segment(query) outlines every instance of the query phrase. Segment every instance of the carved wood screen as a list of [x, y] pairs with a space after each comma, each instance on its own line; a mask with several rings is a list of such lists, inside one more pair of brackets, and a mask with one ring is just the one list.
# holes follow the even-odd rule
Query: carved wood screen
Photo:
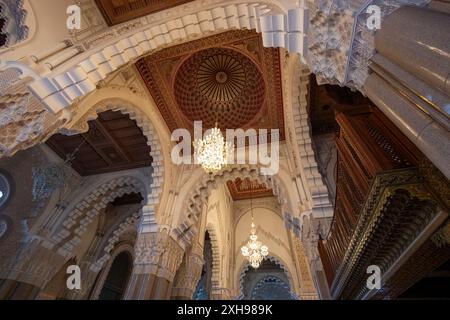
[[[365, 273], [364, 265], [372, 261], [377, 261], [381, 264], [385, 263], [386, 268], [401, 251], [415, 237], [403, 236], [402, 232], [415, 233], [425, 227], [436, 213], [437, 204], [432, 197], [427, 199], [429, 193], [417, 170], [419, 163], [426, 157], [376, 108], [339, 113], [335, 116], [341, 130], [336, 140], [338, 152], [338, 169], [336, 203], [333, 224], [327, 239], [319, 241], [318, 248], [331, 291], [335, 298], [359, 298], [366, 294], [366, 289], [361, 287], [362, 278]], [[417, 197], [415, 193], [424, 190], [425, 197]], [[415, 230], [404, 229], [416, 223]], [[410, 219], [417, 219], [413, 223]]]

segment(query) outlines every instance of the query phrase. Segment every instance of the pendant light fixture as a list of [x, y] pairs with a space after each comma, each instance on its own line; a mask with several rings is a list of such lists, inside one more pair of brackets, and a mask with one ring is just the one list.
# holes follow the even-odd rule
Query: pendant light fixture
[[256, 233], [256, 226], [254, 223], [254, 218], [252, 202], [252, 193], [251, 196], [251, 232], [248, 243], [241, 248], [241, 252], [244, 257], [249, 261], [251, 266], [256, 269], [258, 268], [265, 257], [268, 256], [268, 247], [262, 244], [262, 242], [258, 241], [258, 237]]

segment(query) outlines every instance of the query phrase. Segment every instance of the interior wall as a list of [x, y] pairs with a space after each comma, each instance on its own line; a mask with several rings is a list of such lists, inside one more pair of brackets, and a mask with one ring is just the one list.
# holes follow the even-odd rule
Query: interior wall
[[[253, 207], [254, 216], [254, 220], [257, 230], [258, 239], [269, 248], [269, 255], [275, 257], [280, 260], [289, 271], [292, 277], [297, 279], [296, 269], [292, 257], [292, 251], [283, 219], [275, 212], [267, 208], [257, 207]], [[235, 291], [238, 295], [240, 277], [243, 267], [247, 262], [241, 254], [241, 247], [249, 241], [251, 221], [251, 212], [247, 211], [238, 221], [235, 228], [235, 243], [234, 247], [235, 267], [234, 271], [235, 285]]]

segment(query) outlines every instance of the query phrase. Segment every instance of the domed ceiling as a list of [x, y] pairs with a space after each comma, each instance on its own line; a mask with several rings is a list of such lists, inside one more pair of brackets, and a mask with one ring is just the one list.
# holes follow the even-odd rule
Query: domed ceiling
[[175, 77], [174, 92], [176, 100], [183, 114], [191, 121], [202, 120], [204, 127], [212, 127], [217, 123], [222, 129], [247, 127], [255, 118], [262, 109], [265, 97], [265, 86], [263, 77], [257, 66], [248, 58], [237, 51], [225, 48], [211, 48], [196, 53], [183, 62]]
[[218, 34], [161, 50], [138, 61], [136, 66], [171, 132], [181, 127], [192, 131], [194, 121], [202, 121], [204, 131], [214, 126], [217, 120], [220, 129], [252, 128], [257, 129], [280, 129], [280, 138], [284, 141], [284, 119], [281, 80], [280, 53], [278, 49], [264, 48], [261, 35], [249, 30], [236, 30]]

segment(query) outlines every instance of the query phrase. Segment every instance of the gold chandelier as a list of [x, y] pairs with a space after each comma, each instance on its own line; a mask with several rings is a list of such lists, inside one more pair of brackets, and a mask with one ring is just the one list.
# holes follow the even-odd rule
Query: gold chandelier
[[215, 173], [227, 166], [229, 153], [231, 149], [231, 144], [226, 143], [224, 137], [219, 129], [216, 123], [216, 127], [212, 129], [210, 133], [203, 138], [205, 139], [195, 140], [193, 144], [196, 156], [199, 164], [209, 173]]
[[254, 220], [252, 204], [252, 198], [251, 201], [251, 212], [252, 218], [250, 239], [247, 244], [242, 247], [241, 250], [242, 255], [249, 261], [251, 266], [256, 269], [258, 268], [265, 257], [268, 256], [268, 247], [262, 244], [262, 242], [258, 241], [258, 237], [256, 233], [256, 227], [254, 223]]

